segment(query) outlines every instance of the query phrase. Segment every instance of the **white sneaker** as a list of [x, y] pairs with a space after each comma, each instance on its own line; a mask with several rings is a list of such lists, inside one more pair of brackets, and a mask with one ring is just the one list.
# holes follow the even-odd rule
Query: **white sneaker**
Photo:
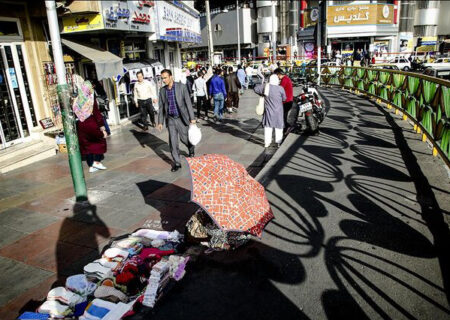
[[106, 167], [100, 162], [94, 162], [93, 167], [97, 169], [104, 170], [108, 168]]
[[93, 173], [99, 170], [100, 169], [98, 169], [94, 167], [89, 167], [89, 173]]

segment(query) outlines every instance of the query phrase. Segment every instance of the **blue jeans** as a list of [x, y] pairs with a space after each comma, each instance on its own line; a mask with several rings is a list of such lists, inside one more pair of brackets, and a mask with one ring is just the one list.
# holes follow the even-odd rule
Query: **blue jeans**
[[248, 89], [250, 85], [251, 87], [253, 84], [252, 76], [248, 75], [247, 76], [247, 80], [246, 87]]
[[222, 119], [224, 103], [224, 97], [223, 93], [218, 93], [213, 95], [214, 101], [214, 114], [218, 119]]

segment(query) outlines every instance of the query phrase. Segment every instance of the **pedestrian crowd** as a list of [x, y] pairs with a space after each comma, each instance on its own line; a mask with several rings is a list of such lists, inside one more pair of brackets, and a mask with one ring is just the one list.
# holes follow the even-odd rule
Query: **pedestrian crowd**
[[[158, 95], [155, 84], [144, 78], [143, 72], [137, 72], [137, 81], [134, 86], [133, 95], [134, 102], [140, 113], [140, 120], [143, 130], [147, 131], [149, 126], [154, 127], [161, 131], [164, 125], [168, 128], [170, 150], [173, 160], [171, 171], [175, 172], [181, 168], [179, 145], [179, 140], [189, 149], [189, 157], [195, 156], [195, 146], [190, 142], [189, 135], [190, 128], [202, 120], [223, 123], [223, 112], [234, 113], [238, 111], [240, 96], [248, 89], [253, 88], [255, 93], [261, 96], [264, 101], [264, 110], [262, 120], [264, 128], [264, 145], [267, 149], [272, 143], [275, 132], [275, 143], [280, 146], [287, 126], [287, 115], [293, 104], [293, 87], [290, 79], [277, 64], [273, 63], [266, 70], [262, 63], [256, 67], [249, 64], [245, 66], [238, 65], [236, 70], [231, 66], [227, 65], [212, 67], [208, 65], [198, 70], [186, 70], [181, 81], [175, 81], [171, 70], [165, 69], [161, 71], [161, 79], [163, 84]], [[107, 168], [101, 163], [107, 150], [106, 137], [111, 134], [105, 117], [99, 109], [99, 95], [90, 81], [79, 82], [75, 86], [77, 90], [73, 105], [73, 109], [76, 116], [77, 129], [81, 154], [86, 160], [91, 173]], [[212, 108], [213, 114], [208, 113]], [[194, 106], [197, 110], [195, 116]]]

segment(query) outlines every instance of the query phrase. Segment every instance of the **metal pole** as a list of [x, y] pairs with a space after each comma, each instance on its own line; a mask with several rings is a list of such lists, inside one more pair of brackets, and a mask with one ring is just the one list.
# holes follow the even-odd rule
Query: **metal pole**
[[318, 82], [318, 86], [320, 86], [321, 82], [321, 20], [322, 12], [321, 1], [319, 1], [319, 14], [317, 30], [317, 51], [318, 49], [317, 58], [317, 64]]
[[210, 9], [209, 0], [206, 0], [205, 3], [206, 14], [208, 33], [208, 42], [209, 60], [210, 66], [213, 66], [213, 60], [214, 56], [213, 41], [212, 33], [211, 22]]
[[276, 19], [275, 1], [272, 1], [271, 13], [272, 21], [272, 56], [273, 62], [277, 63], [276, 62], [276, 25], [275, 21], [276, 23], [275, 17]]
[[236, 5], [237, 23], [237, 43], [238, 47], [237, 52], [237, 57], [238, 63], [236, 64], [240, 65], [241, 63], [241, 57], [240, 40], [240, 28], [239, 11], [239, 0], [236, 0]]
[[67, 146], [70, 169], [75, 193], [77, 201], [87, 201], [87, 190], [83, 171], [78, 139], [76, 131], [75, 120], [70, 105], [70, 94], [68, 85], [66, 82], [66, 73], [59, 31], [58, 19], [54, 0], [45, 0], [47, 15], [49, 26], [51, 44], [58, 82], [57, 89], [59, 101], [61, 108], [64, 132]]

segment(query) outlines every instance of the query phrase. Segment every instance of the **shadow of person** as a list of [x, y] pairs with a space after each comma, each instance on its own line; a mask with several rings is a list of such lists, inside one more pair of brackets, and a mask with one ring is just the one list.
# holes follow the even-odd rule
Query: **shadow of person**
[[165, 152], [170, 153], [169, 144], [156, 136], [150, 133], [146, 132], [140, 132], [134, 129], [130, 130], [130, 131], [143, 148], [146, 146], [153, 150], [159, 157], [167, 163], [171, 165], [173, 164], [172, 158], [168, 157]]
[[109, 238], [110, 234], [109, 230], [105, 223], [101, 220], [96, 211], [96, 206], [86, 202], [76, 202], [73, 208], [73, 216], [64, 219], [59, 232], [59, 236], [56, 248], [56, 258], [57, 280], [53, 286], [64, 285], [66, 277], [79, 273], [83, 273], [83, 267], [90, 262], [98, 258], [100, 254], [100, 250], [98, 240], [98, 235], [104, 238]]
[[150, 179], [146, 181], [136, 183], [144, 199], [146, 204], [153, 207], [159, 211], [160, 219], [159, 221], [146, 221], [152, 224], [156, 228], [168, 231], [178, 230], [179, 232], [183, 233], [187, 222], [195, 211], [197, 210], [198, 206], [190, 201], [190, 197], [191, 191], [187, 189], [174, 184]]
[[291, 301], [274, 283], [292, 286], [305, 280], [305, 269], [299, 258], [294, 254], [288, 253], [259, 242], [251, 240], [248, 244], [233, 251], [216, 252], [209, 255], [200, 255], [195, 263], [190, 264], [182, 285], [174, 288], [170, 295], [170, 299], [163, 300], [158, 306], [152, 319], [309, 319], [299, 308], [300, 301]]

